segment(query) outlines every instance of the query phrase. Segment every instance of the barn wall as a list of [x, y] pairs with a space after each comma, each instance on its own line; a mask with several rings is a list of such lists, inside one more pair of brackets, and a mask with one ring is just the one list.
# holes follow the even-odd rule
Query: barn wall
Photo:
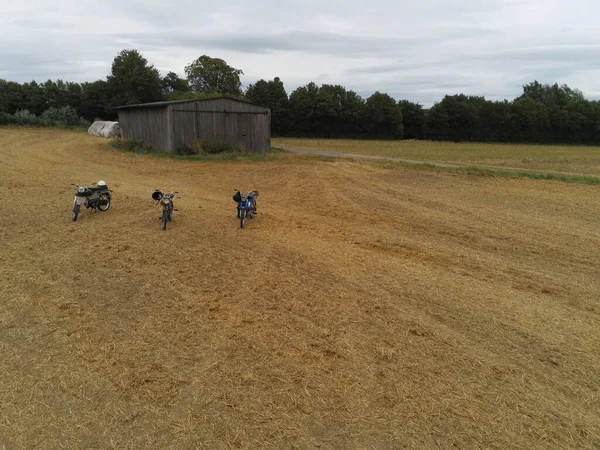
[[173, 148], [170, 141], [170, 135], [169, 118], [167, 112], [167, 107], [158, 108], [154, 107], [152, 108], [136, 108], [119, 110], [119, 122], [123, 139], [124, 138], [143, 141], [158, 150], [170, 150]]
[[172, 104], [168, 106], [172, 132], [171, 148], [176, 148], [182, 145], [188, 144], [195, 140], [226, 140], [242, 144], [246, 149], [254, 151], [265, 152], [269, 150], [271, 145], [270, 123], [271, 119], [269, 108], [262, 107], [228, 99], [213, 99], [215, 100], [194, 101], [187, 103]]

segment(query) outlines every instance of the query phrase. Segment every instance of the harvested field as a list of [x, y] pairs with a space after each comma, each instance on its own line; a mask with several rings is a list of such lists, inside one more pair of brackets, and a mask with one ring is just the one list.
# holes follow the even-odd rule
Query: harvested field
[[[282, 449], [518, 448], [527, 449], [600, 448], [600, 198], [598, 187], [579, 184], [421, 172], [285, 154], [263, 162], [197, 162], [122, 153], [107, 146], [106, 140], [81, 133], [49, 130], [0, 129], [0, 261], [4, 270], [0, 290], [0, 449]], [[87, 183], [104, 178], [114, 191], [114, 204], [106, 214], [83, 211], [78, 222], [71, 222], [72, 183]], [[240, 231], [231, 194], [233, 188], [260, 189], [259, 218]], [[166, 232], [160, 230], [159, 210], [149, 197], [155, 187], [180, 190], [179, 210]]]
[[273, 146], [281, 146], [318, 149], [354, 154], [401, 158], [434, 162], [455, 163], [523, 169], [539, 171], [549, 171], [588, 175], [600, 175], [600, 147], [586, 146], [538, 145], [440, 142], [410, 140], [402, 141], [355, 140], [343, 139], [317, 139], [277, 138], [273, 140]]

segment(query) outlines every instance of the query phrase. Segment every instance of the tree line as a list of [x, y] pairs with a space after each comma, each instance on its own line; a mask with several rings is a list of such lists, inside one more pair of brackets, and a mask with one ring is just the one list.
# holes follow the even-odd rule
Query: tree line
[[63, 123], [75, 125], [96, 119], [113, 120], [117, 118], [116, 106], [167, 100], [176, 100], [224, 95], [251, 101], [272, 108], [272, 135], [287, 136], [345, 138], [420, 139], [462, 141], [570, 143], [600, 144], [600, 102], [587, 100], [580, 91], [565, 85], [548, 85], [534, 81], [524, 86], [522, 95], [511, 101], [491, 101], [479, 96], [448, 95], [428, 109], [419, 104], [406, 100], [396, 100], [386, 93], [376, 92], [366, 99], [340, 85], [307, 83], [288, 94], [281, 79], [260, 80], [242, 89], [240, 77], [244, 72], [228, 65], [224, 60], [203, 55], [184, 67], [185, 79], [170, 71], [164, 76], [136, 50], [123, 50], [114, 59], [107, 79], [81, 83], [48, 80], [42, 84], [34, 81], [22, 84], [0, 79], [0, 123], [46, 124]]

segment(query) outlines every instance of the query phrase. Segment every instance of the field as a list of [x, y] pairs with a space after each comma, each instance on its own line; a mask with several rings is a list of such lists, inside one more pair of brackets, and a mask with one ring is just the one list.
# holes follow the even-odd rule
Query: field
[[402, 141], [391, 141], [278, 138], [273, 140], [273, 145], [304, 148], [313, 148], [362, 155], [369, 155], [420, 160], [431, 162], [443, 162], [534, 170], [542, 172], [547, 171], [600, 176], [600, 148], [588, 146], [530, 145], [437, 142], [412, 140]]
[[[263, 161], [187, 161], [121, 152], [84, 133], [49, 130], [0, 129], [0, 263], [0, 449], [365, 449], [440, 448], [599, 449], [600, 445], [600, 197], [597, 185], [417, 171], [284, 153]], [[114, 191], [114, 204], [106, 214], [83, 211], [78, 222], [71, 222], [72, 183], [88, 183], [104, 178]], [[259, 218], [240, 231], [231, 197], [234, 188], [260, 190]], [[178, 211], [166, 231], [160, 230], [159, 209], [149, 197], [155, 188], [179, 190]]]

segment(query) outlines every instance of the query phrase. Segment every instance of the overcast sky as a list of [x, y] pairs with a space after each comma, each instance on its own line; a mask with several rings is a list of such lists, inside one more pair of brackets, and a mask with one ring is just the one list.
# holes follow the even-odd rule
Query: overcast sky
[[21, 82], [36, 80], [93, 81], [107, 76], [114, 56], [123, 48], [136, 48], [164, 74], [173, 71], [184, 76], [184, 66], [202, 54], [224, 59], [231, 65], [244, 71], [243, 85], [262, 79], [281, 78], [288, 92], [309, 82], [341, 84], [365, 97], [378, 90], [399, 99], [408, 99], [429, 106], [447, 94], [461, 93], [484, 96], [490, 99], [511, 99], [521, 94], [522, 85], [536, 79], [545, 83], [566, 83], [581, 90], [590, 99], [600, 99], [600, 2], [596, 0], [357, 0], [306, 0], [290, 2], [281, 0], [226, 1], [190, 0], [124, 0], [82, 1], [0, 0], [0, 78]]

